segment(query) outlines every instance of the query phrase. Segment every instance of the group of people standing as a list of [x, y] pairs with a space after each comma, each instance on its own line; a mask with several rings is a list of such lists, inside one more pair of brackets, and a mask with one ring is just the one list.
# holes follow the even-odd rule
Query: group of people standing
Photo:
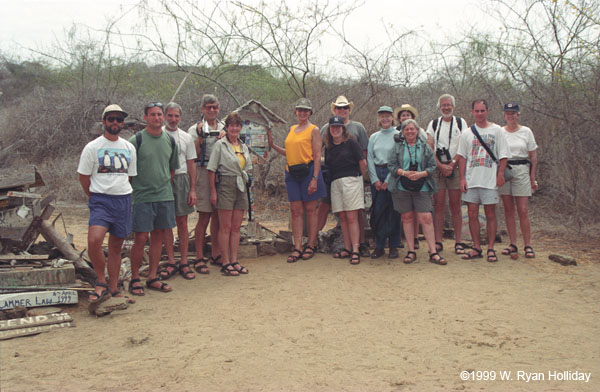
[[[429, 251], [429, 261], [443, 266], [448, 263], [440, 254], [443, 250], [442, 234], [447, 193], [455, 238], [454, 251], [465, 259], [484, 257], [480, 244], [479, 205], [484, 205], [488, 240], [487, 261], [494, 262], [498, 260], [494, 247], [497, 228], [495, 206], [501, 197], [504, 203], [507, 226], [511, 243], [502, 253], [517, 258], [515, 205], [519, 216], [526, 258], [535, 257], [531, 242], [530, 225], [528, 215], [528, 198], [538, 186], [535, 177], [537, 164], [536, 145], [531, 129], [518, 124], [519, 104], [507, 103], [504, 107], [506, 126], [501, 127], [488, 121], [488, 103], [482, 99], [472, 102], [472, 115], [476, 123], [469, 127], [464, 119], [454, 115], [455, 98], [447, 93], [439, 97], [437, 106], [442, 116], [430, 121], [425, 132], [417, 122], [418, 111], [412, 105], [404, 104], [394, 110], [389, 106], [382, 106], [377, 110], [378, 130], [369, 137], [363, 125], [349, 119], [354, 105], [341, 95], [331, 104], [332, 116], [320, 131], [310, 120], [312, 105], [306, 97], [299, 99], [294, 110], [299, 124], [292, 126], [283, 147], [275, 145], [272, 133], [268, 133], [269, 146], [286, 157], [285, 183], [291, 212], [294, 247], [287, 260], [291, 263], [312, 258], [316, 250], [317, 234], [323, 227], [330, 209], [338, 216], [345, 246], [333, 255], [337, 258], [349, 258], [351, 264], [359, 264], [362, 257], [378, 258], [384, 256], [387, 244], [390, 258], [399, 258], [398, 249], [402, 247], [401, 236], [404, 231], [408, 251], [403, 261], [408, 264], [417, 259], [419, 225], [422, 229]], [[376, 248], [371, 252], [365, 238], [364, 181], [367, 177], [371, 187], [372, 205], [370, 221]], [[462, 220], [461, 201], [467, 205], [469, 226], [473, 242], [471, 249], [462, 241]], [[308, 242], [302, 246], [305, 215]]]
[[[110, 297], [123, 297], [117, 286], [121, 261], [121, 250], [124, 239], [134, 232], [134, 241], [131, 251], [131, 278], [129, 290], [132, 295], [145, 295], [145, 288], [165, 292], [173, 290], [165, 281], [179, 272], [185, 279], [195, 279], [195, 273], [206, 274], [210, 272], [208, 263], [218, 265], [225, 276], [236, 276], [250, 272], [238, 263], [237, 256], [243, 212], [249, 208], [246, 189], [252, 164], [249, 148], [239, 139], [243, 119], [236, 113], [229, 114], [223, 123], [218, 120], [219, 102], [215, 95], [205, 94], [201, 101], [202, 119], [186, 132], [178, 127], [183, 113], [180, 105], [172, 102], [164, 106], [159, 102], [148, 103], [144, 108], [145, 128], [126, 140], [118, 136], [128, 115], [119, 105], [108, 105], [102, 113], [103, 135], [86, 145], [81, 155], [78, 168], [80, 182], [89, 199], [90, 216], [88, 234], [88, 252], [97, 275], [96, 286], [88, 298], [91, 303], [99, 303]], [[191, 266], [188, 260], [188, 214], [198, 211], [198, 221], [195, 228], [196, 257]], [[150, 239], [149, 256], [149, 269], [145, 287], [140, 283], [140, 269], [146, 242]], [[173, 227], [177, 227], [180, 244], [180, 262], [176, 264], [173, 249]], [[209, 221], [211, 225], [211, 258], [204, 257], [204, 240]], [[159, 271], [159, 264], [163, 243], [168, 257], [168, 263]], [[109, 235], [107, 260], [101, 247], [107, 232]], [[118, 163], [120, 170], [111, 170]], [[108, 270], [108, 282], [104, 271]]]
[[[455, 98], [445, 93], [437, 101], [441, 116], [429, 122], [426, 132], [417, 123], [418, 111], [412, 105], [404, 104], [394, 110], [389, 106], [381, 106], [377, 112], [378, 130], [369, 137], [363, 124], [349, 119], [355, 105], [342, 95], [331, 103], [332, 118], [320, 129], [309, 121], [314, 108], [307, 98], [300, 98], [295, 105], [296, 124], [291, 127], [283, 147], [275, 144], [271, 130], [267, 133], [269, 146], [286, 157], [285, 182], [290, 209], [294, 248], [286, 260], [291, 263], [312, 258], [316, 252], [318, 231], [324, 227], [330, 209], [339, 219], [345, 246], [333, 255], [359, 265], [362, 257], [384, 257], [387, 244], [389, 258], [398, 258], [403, 230], [408, 250], [403, 262], [409, 264], [417, 259], [419, 225], [424, 233], [431, 263], [444, 265], [442, 233], [447, 192], [455, 237], [454, 252], [466, 259], [483, 258], [479, 233], [479, 205], [483, 204], [487, 222], [488, 247], [487, 261], [498, 261], [494, 246], [496, 227], [495, 206], [501, 197], [505, 206], [507, 226], [511, 243], [502, 253], [517, 259], [515, 207], [519, 216], [526, 257], [533, 257], [527, 199], [536, 188], [537, 146], [531, 130], [518, 123], [519, 104], [509, 102], [504, 106], [505, 128], [489, 122], [487, 101], [480, 99], [472, 102], [472, 113], [475, 123], [469, 128], [465, 120], [454, 115]], [[88, 300], [96, 304], [111, 296], [122, 297], [117, 287], [123, 241], [133, 230], [134, 242], [131, 251], [132, 278], [128, 290], [134, 295], [145, 295], [139, 272], [146, 242], [150, 239], [147, 289], [169, 292], [173, 289], [163, 281], [179, 273], [186, 279], [210, 272], [209, 263], [220, 266], [223, 275], [236, 276], [250, 272], [236, 260], [243, 214], [249, 207], [247, 190], [252, 162], [249, 149], [239, 138], [243, 120], [234, 111], [222, 122], [218, 120], [219, 102], [215, 95], [205, 94], [201, 101], [202, 118], [186, 132], [178, 127], [183, 113], [180, 104], [153, 102], [144, 106], [145, 129], [126, 140], [118, 136], [128, 115], [119, 105], [107, 105], [102, 115], [103, 134], [85, 146], [77, 169], [81, 185], [89, 198], [88, 252], [98, 276], [97, 283]], [[372, 252], [365, 238], [366, 218], [364, 188], [366, 178], [370, 183], [372, 196], [371, 223], [376, 246]], [[188, 260], [188, 214], [199, 212], [195, 232], [196, 257], [191, 266]], [[461, 201], [466, 202], [473, 245], [470, 250], [462, 241]], [[176, 226], [181, 250], [180, 263], [175, 262], [172, 230]], [[204, 240], [209, 221], [212, 242], [210, 258], [204, 256]], [[169, 262], [159, 271], [159, 261], [164, 243]], [[107, 261], [101, 247], [107, 232], [109, 236]], [[306, 220], [308, 242], [303, 245], [304, 216]]]

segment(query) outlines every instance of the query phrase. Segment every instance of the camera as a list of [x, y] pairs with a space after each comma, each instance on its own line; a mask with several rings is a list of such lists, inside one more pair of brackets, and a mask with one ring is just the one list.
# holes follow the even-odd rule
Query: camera
[[447, 164], [451, 162], [452, 159], [448, 149], [444, 147], [440, 148], [436, 148], [436, 155], [438, 159], [441, 163]]
[[398, 133], [400, 134], [395, 134], [394, 136], [394, 140], [396, 143], [400, 143], [404, 141], [404, 137], [402, 133]]

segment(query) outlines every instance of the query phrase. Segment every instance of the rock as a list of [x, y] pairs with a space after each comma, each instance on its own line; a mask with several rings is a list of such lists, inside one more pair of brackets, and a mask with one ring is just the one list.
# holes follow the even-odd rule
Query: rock
[[277, 250], [272, 243], [260, 243], [258, 246], [258, 255], [261, 256], [270, 256], [275, 255], [277, 254]]
[[548, 257], [550, 260], [558, 263], [564, 266], [571, 266], [569, 265], [577, 266], [577, 263], [575, 258], [569, 256], [558, 254], [550, 254]]
[[117, 310], [124, 310], [128, 308], [129, 304], [129, 300], [125, 297], [118, 297], [114, 298], [110, 298], [104, 302], [98, 305], [95, 310], [90, 309], [90, 313], [94, 314], [99, 317], [107, 315]]
[[278, 239], [276, 239], [273, 244], [274, 249], [279, 253], [287, 253], [291, 252], [292, 248], [293, 248], [292, 243], [284, 240]]

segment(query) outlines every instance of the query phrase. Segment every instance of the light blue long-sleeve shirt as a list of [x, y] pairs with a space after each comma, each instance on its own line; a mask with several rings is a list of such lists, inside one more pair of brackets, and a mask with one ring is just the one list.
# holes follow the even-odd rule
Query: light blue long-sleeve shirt
[[[372, 135], [369, 139], [367, 151], [367, 163], [370, 181], [373, 184], [379, 180], [376, 173], [375, 165], [387, 165], [390, 152], [393, 150], [395, 144], [394, 135], [399, 133], [399, 131], [392, 127], [387, 129], [382, 129]], [[384, 182], [389, 182], [389, 173], [388, 176]]]

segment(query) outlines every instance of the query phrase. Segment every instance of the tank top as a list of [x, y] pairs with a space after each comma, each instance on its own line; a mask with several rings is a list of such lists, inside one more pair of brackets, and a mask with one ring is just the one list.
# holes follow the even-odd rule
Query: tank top
[[312, 141], [311, 140], [312, 130], [316, 127], [313, 123], [301, 132], [297, 133], [295, 131], [298, 125], [298, 124], [292, 126], [290, 131], [285, 140], [286, 159], [288, 166], [291, 166], [304, 163], [308, 163], [313, 161]]

